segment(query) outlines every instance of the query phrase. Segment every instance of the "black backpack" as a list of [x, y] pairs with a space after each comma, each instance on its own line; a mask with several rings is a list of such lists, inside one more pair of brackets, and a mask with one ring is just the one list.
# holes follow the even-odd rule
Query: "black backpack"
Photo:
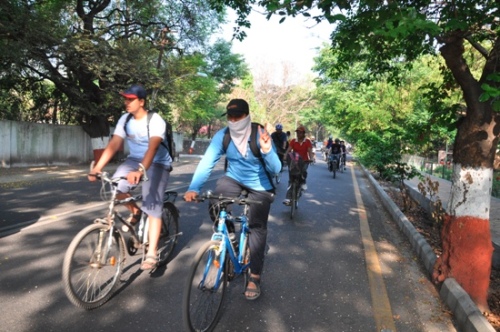
[[[254, 156], [259, 159], [263, 166], [267, 176], [274, 190], [275, 188], [271, 174], [267, 170], [259, 148], [257, 144], [257, 133], [259, 126], [263, 127], [258, 123], [251, 122], [250, 148]], [[226, 128], [224, 135], [223, 142], [223, 148], [224, 154], [227, 150], [228, 145], [231, 141], [231, 137], [230, 135], [229, 128]], [[227, 171], [227, 165], [228, 161], [226, 157], [224, 170]]]
[[[174, 161], [175, 155], [173, 143], [173, 132], [172, 127], [170, 123], [166, 121], [166, 131], [165, 136], [161, 144], [162, 145], [167, 149], [172, 161]], [[149, 124], [154, 113], [157, 113], [154, 111], [148, 111], [147, 118], [147, 124], [148, 140], [149, 138]], [[124, 124], [124, 128], [126, 135], [128, 135], [127, 130], [127, 125], [133, 115], [129, 113], [126, 119]]]

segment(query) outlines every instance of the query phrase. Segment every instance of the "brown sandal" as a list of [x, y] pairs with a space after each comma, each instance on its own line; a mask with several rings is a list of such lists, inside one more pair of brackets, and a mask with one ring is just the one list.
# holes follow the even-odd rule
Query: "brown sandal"
[[[257, 278], [250, 276], [248, 280], [247, 287], [246, 286], [245, 292], [245, 296], [247, 300], [255, 300], [259, 297], [261, 293], [260, 286], [260, 278]], [[250, 282], [254, 283], [256, 287], [257, 288], [249, 288], [248, 285]], [[250, 295], [247, 295], [247, 293], [250, 293]]]
[[145, 259], [142, 263], [140, 269], [143, 270], [150, 270], [155, 269], [158, 265], [158, 257], [156, 256], [147, 255]]

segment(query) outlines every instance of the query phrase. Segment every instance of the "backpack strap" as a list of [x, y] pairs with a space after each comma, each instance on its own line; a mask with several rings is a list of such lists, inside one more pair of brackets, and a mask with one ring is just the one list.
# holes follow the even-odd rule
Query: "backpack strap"
[[[268, 171], [267, 171], [265, 163], [259, 148], [257, 144], [257, 134], [259, 126], [262, 126], [258, 123], [252, 122], [251, 124], [250, 147], [253, 154], [261, 163], [269, 180], [274, 190], [275, 188], [272, 177]], [[224, 153], [226, 153], [228, 146], [231, 141], [231, 137], [230, 135], [229, 128], [226, 128], [223, 139], [223, 149]], [[228, 170], [227, 169], [228, 161], [226, 157], [225, 162], [224, 171]]]
[[127, 117], [124, 124], [124, 129], [126, 136], [128, 136], [127, 127], [128, 122], [129, 122], [133, 115], [130, 112], [127, 116]]

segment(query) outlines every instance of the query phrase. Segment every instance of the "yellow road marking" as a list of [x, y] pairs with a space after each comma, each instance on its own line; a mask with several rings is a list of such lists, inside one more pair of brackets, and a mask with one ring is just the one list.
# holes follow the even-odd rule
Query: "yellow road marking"
[[350, 167], [355, 191], [355, 196], [359, 214], [361, 235], [365, 253], [366, 265], [370, 289], [372, 301], [372, 306], [374, 317], [377, 327], [377, 331], [387, 331], [396, 332], [395, 324], [393, 318], [391, 307], [384, 281], [381, 268], [376, 250], [370, 230], [366, 213], [354, 171], [354, 167]]

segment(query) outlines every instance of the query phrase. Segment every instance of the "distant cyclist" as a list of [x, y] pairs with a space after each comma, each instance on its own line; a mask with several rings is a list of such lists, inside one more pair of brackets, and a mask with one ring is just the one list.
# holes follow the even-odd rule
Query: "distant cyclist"
[[341, 151], [343, 162], [344, 170], [346, 170], [346, 166], [345, 168], [346, 162], [346, 148], [345, 141], [341, 140], [340, 141]]
[[[328, 154], [329, 155], [328, 159], [330, 160], [335, 159], [337, 163], [338, 167], [340, 167], [340, 165], [338, 164], [340, 160], [340, 156], [342, 152], [342, 148], [340, 144], [340, 139], [336, 138], [333, 144], [329, 147]], [[331, 171], [332, 171], [330, 168], [328, 169]]]
[[287, 135], [283, 131], [283, 125], [278, 123], [275, 127], [276, 131], [271, 134], [271, 137], [277, 150], [278, 155], [281, 161], [282, 166], [281, 171], [283, 168], [283, 163], [285, 155], [285, 152], [287, 148], [288, 144], [288, 139]]
[[324, 159], [326, 162], [328, 159], [329, 151], [331, 147], [334, 143], [332, 136], [330, 135], [328, 139], [329, 140], [325, 140], [323, 149]]
[[[301, 158], [304, 162], [304, 165], [302, 169], [302, 179], [301, 190], [307, 190], [307, 183], [306, 185], [308, 163], [313, 160], [312, 144], [310, 140], [305, 137], [305, 133], [306, 131], [305, 127], [301, 125], [296, 130], [297, 138], [290, 141], [289, 146], [286, 152], [286, 156], [290, 152], [294, 152], [298, 153]], [[290, 204], [291, 192], [291, 188], [290, 184], [292, 179], [290, 179], [286, 197], [282, 204], [288, 205]]]

